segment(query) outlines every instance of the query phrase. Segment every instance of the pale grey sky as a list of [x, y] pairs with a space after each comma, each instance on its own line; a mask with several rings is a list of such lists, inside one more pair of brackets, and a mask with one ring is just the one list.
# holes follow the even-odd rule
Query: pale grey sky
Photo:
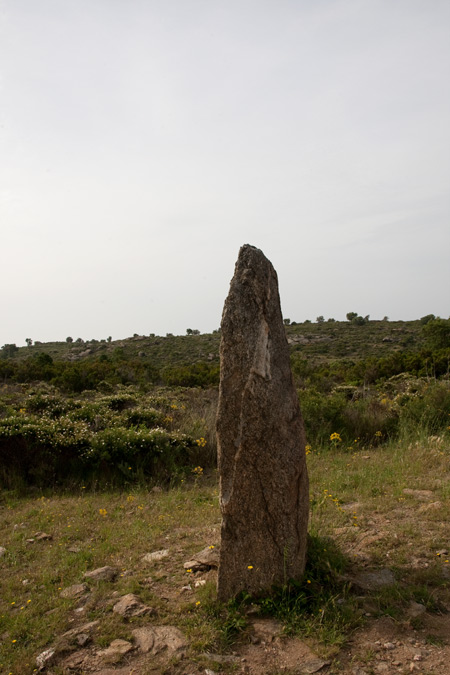
[[247, 243], [260, 247], [278, 271], [283, 314], [296, 322], [321, 316], [343, 319], [349, 310], [376, 318], [415, 319], [431, 312], [448, 318], [450, 311], [450, 2], [443, 0], [0, 0], [0, 161], [1, 295], [0, 344], [38, 340], [122, 338], [136, 333], [184, 334], [187, 327], [209, 332], [218, 327], [240, 245]]

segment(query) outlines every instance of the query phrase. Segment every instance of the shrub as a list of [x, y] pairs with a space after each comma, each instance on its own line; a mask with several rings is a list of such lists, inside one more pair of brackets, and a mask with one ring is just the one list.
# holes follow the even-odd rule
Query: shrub
[[439, 383], [425, 384], [422, 389], [411, 395], [405, 394], [399, 397], [401, 425], [403, 430], [408, 430], [408, 433], [422, 429], [431, 434], [441, 432], [449, 427], [450, 417], [450, 390], [449, 383], [445, 382]]

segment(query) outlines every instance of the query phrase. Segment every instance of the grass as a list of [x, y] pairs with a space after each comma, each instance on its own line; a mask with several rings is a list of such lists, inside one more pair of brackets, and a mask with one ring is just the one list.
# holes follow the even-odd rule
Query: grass
[[[38, 493], [24, 499], [11, 492], [1, 494], [0, 544], [7, 550], [1, 559], [0, 622], [0, 672], [26, 675], [34, 670], [36, 656], [72, 625], [75, 609], [83, 605], [82, 620], [100, 622], [93, 641], [100, 648], [116, 638], [129, 638], [131, 629], [145, 620], [136, 619], [126, 622], [111, 611], [114, 599], [132, 591], [158, 612], [152, 622], [178, 625], [190, 640], [188, 658], [199, 660], [205, 651], [220, 652], [248, 636], [249, 626], [248, 608], [256, 599], [243, 598], [225, 607], [217, 604], [213, 580], [191, 593], [180, 590], [194, 579], [182, 566], [192, 553], [220, 542], [218, 495], [215, 473], [198, 476], [176, 488], [160, 492], [137, 488], [129, 492], [89, 492], [81, 488], [75, 493]], [[334, 448], [308, 454], [311, 483], [311, 509], [309, 563], [302, 585], [289, 584], [271, 597], [256, 600], [260, 613], [278, 616], [287, 631], [310, 637], [327, 654], [335, 654], [367, 613], [390, 616], [399, 622], [412, 599], [433, 612], [441, 611], [449, 599], [450, 559], [447, 554], [449, 513], [448, 494], [450, 443], [426, 437], [413, 441], [348, 452]], [[352, 589], [352, 574], [362, 565], [370, 568], [389, 567], [396, 576], [395, 588], [367, 592], [362, 596]], [[91, 592], [86, 603], [61, 597], [61, 590], [82, 581], [84, 572], [109, 564], [120, 570], [115, 583], [90, 583]], [[165, 548], [170, 556], [152, 564], [142, 562], [144, 553]], [[432, 498], [424, 501], [402, 492], [406, 488], [432, 491]], [[37, 541], [36, 532], [47, 532], [52, 539]]]

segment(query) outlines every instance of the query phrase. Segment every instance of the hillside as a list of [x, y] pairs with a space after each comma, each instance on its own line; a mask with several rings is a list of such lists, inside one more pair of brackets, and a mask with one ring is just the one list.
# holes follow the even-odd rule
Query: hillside
[[[286, 326], [286, 333], [292, 352], [299, 352], [307, 358], [312, 358], [315, 362], [345, 358], [356, 360], [370, 356], [385, 356], [393, 352], [403, 350], [418, 350], [424, 347], [426, 343], [420, 319], [415, 321], [370, 321], [363, 325], [356, 325], [350, 322], [296, 323]], [[219, 361], [220, 331], [209, 334], [196, 334], [181, 336], [168, 335], [164, 336], [141, 336], [137, 335], [121, 340], [95, 340], [68, 342], [37, 342], [29, 347], [20, 347], [14, 358], [23, 359], [38, 352], [48, 354], [52, 359], [74, 361], [91, 360], [104, 356], [111, 358], [115, 355], [127, 358], [138, 358], [151, 364], [158, 369], [168, 365], [191, 364], [201, 361]]]

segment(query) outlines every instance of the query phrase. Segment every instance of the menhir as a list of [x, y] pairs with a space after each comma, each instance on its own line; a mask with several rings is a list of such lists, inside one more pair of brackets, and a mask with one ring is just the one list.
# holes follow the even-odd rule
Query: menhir
[[246, 244], [241, 248], [224, 308], [221, 326], [221, 370], [217, 430], [222, 520], [218, 592], [219, 599], [225, 601], [244, 590], [252, 594], [270, 591], [272, 587], [286, 583], [289, 579], [300, 580], [304, 574], [309, 502], [304, 427], [290, 367], [289, 351], [281, 312], [277, 276], [272, 264], [259, 249]]

